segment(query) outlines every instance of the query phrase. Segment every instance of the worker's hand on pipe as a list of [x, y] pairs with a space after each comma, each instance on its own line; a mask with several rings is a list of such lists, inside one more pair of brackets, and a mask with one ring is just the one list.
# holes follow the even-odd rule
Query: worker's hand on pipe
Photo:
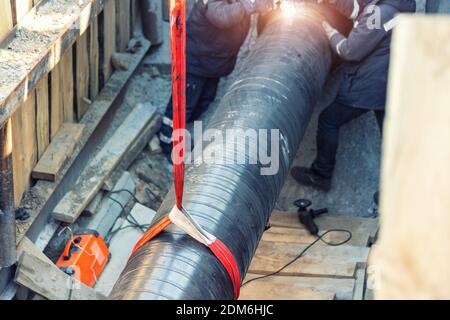
[[339, 32], [331, 26], [328, 22], [324, 21], [322, 22], [322, 26], [328, 37], [330, 39], [336, 34], [340, 33]]

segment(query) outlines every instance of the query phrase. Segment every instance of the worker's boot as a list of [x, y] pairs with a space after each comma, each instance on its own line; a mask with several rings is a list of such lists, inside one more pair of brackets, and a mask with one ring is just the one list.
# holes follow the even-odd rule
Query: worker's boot
[[330, 191], [331, 187], [331, 178], [326, 178], [321, 176], [316, 173], [312, 169], [303, 167], [294, 167], [291, 171], [292, 177], [299, 183], [303, 185], [312, 187], [326, 192]]

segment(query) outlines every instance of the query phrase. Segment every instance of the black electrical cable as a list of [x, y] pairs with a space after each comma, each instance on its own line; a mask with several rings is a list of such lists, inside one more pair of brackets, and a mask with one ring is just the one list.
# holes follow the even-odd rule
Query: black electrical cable
[[[145, 230], [137, 220], [131, 213], [132, 212], [128, 212], [124, 217], [130, 224], [134, 225], [142, 231], [145, 232]], [[126, 212], [125, 207], [118, 201], [112, 198], [111, 199], [111, 195], [108, 195], [108, 198], [119, 205], [121, 207], [122, 211], [122, 212]], [[130, 220], [131, 219], [133, 220]]]
[[[292, 260], [276, 271], [272, 273], [255, 278], [249, 280], [243, 283], [241, 287], [245, 286], [252, 282], [274, 276], [280, 273], [288, 267], [297, 261], [307, 253], [309, 249], [310, 249], [316, 244], [321, 241], [327, 245], [335, 247], [343, 245], [347, 243], [351, 240], [353, 236], [351, 231], [343, 229], [331, 229], [316, 237], [318, 238], [312, 242], [304, 249]], [[343, 232], [348, 234], [348, 237], [344, 240], [340, 242], [334, 243], [324, 240], [324, 236], [333, 232]]]
[[[136, 226], [132, 225], [125, 225], [127, 226], [122, 226], [110, 232], [110, 236], [112, 234], [118, 233], [117, 232], [131, 228], [136, 228]], [[146, 228], [150, 227], [150, 224], [143, 224], [140, 226], [146, 227]]]
[[140, 202], [137, 198], [134, 193], [127, 189], [119, 189], [117, 190], [109, 191], [107, 195], [110, 199], [115, 200], [109, 197], [112, 196], [110, 195], [117, 194], [122, 192], [126, 192], [129, 193], [134, 200], [135, 202], [140, 203]]
[[[141, 203], [132, 192], [126, 189], [121, 189], [119, 190], [111, 191], [107, 194], [110, 195], [122, 192], [126, 192], [130, 194], [137, 203]], [[162, 202], [163, 198], [162, 200], [161, 197], [157, 195], [151, 190], [147, 187], [144, 189], [148, 196], [150, 194], [151, 196], [157, 200]], [[154, 184], [153, 182], [152, 184], [156, 186], [155, 182]]]
[[109, 244], [113, 237], [120, 231], [129, 228], [135, 228], [140, 229], [144, 234], [150, 225], [148, 224], [140, 224], [137, 220], [131, 213], [131, 211], [127, 212], [126, 208], [118, 201], [112, 197], [113, 194], [117, 194], [123, 192], [129, 193], [136, 203], [142, 204], [137, 198], [134, 193], [129, 190], [125, 189], [120, 189], [118, 190], [111, 191], [107, 193], [107, 197], [114, 202], [119, 205], [122, 210], [121, 215], [124, 219], [130, 223], [130, 225], [122, 227], [116, 228], [118, 229], [113, 230], [109, 233], [107, 243]]
[[[109, 247], [109, 245], [112, 239], [118, 232], [131, 228], [138, 228], [134, 225], [126, 225], [128, 226], [123, 226], [119, 227], [116, 229], [111, 231], [108, 236], [107, 243]], [[150, 224], [143, 224], [142, 227], [149, 228], [150, 226]]]
[[147, 194], [148, 197], [150, 193], [150, 195], [151, 195], [157, 200], [161, 202], [164, 200], [162, 199], [161, 198], [161, 197], [157, 195], [149, 188], [146, 188], [144, 189]]

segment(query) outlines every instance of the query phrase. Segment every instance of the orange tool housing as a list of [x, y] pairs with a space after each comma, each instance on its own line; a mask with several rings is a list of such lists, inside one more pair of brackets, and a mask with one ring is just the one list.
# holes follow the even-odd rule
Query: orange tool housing
[[56, 264], [61, 270], [70, 275], [73, 276], [82, 283], [90, 287], [94, 286], [99, 276], [109, 261], [110, 259], [110, 252], [104, 240], [96, 231], [88, 230], [79, 232], [70, 239]]

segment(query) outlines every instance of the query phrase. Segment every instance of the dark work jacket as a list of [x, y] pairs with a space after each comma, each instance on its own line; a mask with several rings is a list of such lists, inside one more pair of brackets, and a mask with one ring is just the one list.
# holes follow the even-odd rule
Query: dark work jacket
[[187, 72], [191, 74], [203, 77], [216, 78], [225, 76], [232, 72], [235, 66], [239, 50], [245, 40], [249, 30], [250, 24], [250, 17], [246, 12], [241, 3], [237, 0], [197, 0], [191, 12], [187, 21], [187, 41], [186, 48]]
[[429, 13], [442, 13], [440, 14], [450, 13], [450, 1], [448, 0], [427, 0], [426, 7], [426, 12]]
[[[344, 62], [340, 67], [343, 71], [344, 77], [340, 85], [336, 101], [342, 104], [358, 108], [381, 110], [385, 109], [389, 65], [392, 28], [395, 23], [393, 19], [397, 14], [405, 12], [415, 12], [415, 0], [358, 0], [361, 5], [360, 13], [355, 22], [355, 26], [347, 38], [340, 34], [333, 35], [331, 39], [332, 47]], [[377, 26], [372, 5], [377, 5], [381, 18]]]

